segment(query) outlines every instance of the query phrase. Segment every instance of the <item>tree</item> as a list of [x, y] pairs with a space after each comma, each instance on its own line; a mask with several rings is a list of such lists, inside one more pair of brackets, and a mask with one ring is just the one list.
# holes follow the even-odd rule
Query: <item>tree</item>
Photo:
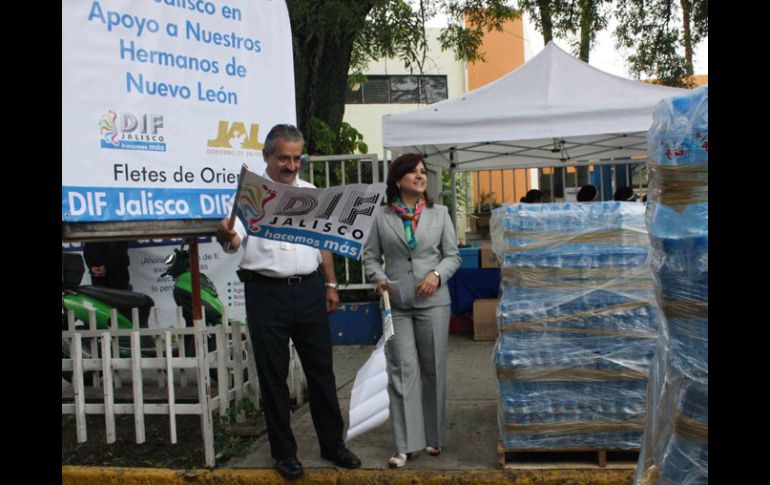
[[618, 0], [615, 14], [619, 23], [614, 33], [616, 40], [616, 47], [629, 49], [633, 52], [627, 58], [631, 73], [638, 78], [644, 75], [655, 78], [657, 83], [672, 86], [693, 87], [693, 47], [708, 35], [708, 0]]
[[560, 11], [563, 2], [559, 0], [521, 0], [517, 3], [521, 9], [529, 14], [534, 23], [537, 30], [541, 32], [545, 44], [553, 40], [553, 10]]
[[[298, 126], [305, 136], [309, 153], [317, 153], [316, 130], [328, 130], [336, 136], [341, 131], [349, 69], [364, 66], [369, 60], [388, 56], [401, 58], [409, 67], [421, 70], [427, 46], [424, 23], [440, 12], [445, 14], [452, 20], [439, 39], [442, 49], [453, 48], [458, 59], [474, 60], [483, 58], [479, 50], [484, 30], [501, 29], [504, 21], [515, 17], [517, 12], [502, 0], [419, 0], [414, 7], [407, 0], [286, 0], [292, 27], [295, 81]], [[471, 27], [464, 24], [463, 15], [472, 22]]]
[[596, 39], [596, 34], [607, 27], [608, 19], [608, 13], [605, 6], [610, 4], [612, 0], [519, 0], [518, 7], [527, 12], [534, 21], [536, 29], [541, 32], [545, 44], [556, 38], [569, 40], [573, 48], [573, 53], [584, 62], [588, 62], [592, 45]]
[[[612, 0], [518, 0], [518, 7], [528, 13], [534, 21], [536, 29], [540, 31], [543, 36], [544, 44], [550, 42], [554, 37], [569, 40], [573, 48], [573, 54], [585, 62], [589, 62], [591, 48], [596, 39], [596, 34], [606, 28], [608, 23], [608, 13], [605, 6], [610, 4]], [[557, 193], [563, 194], [564, 178], [565, 171], [561, 169], [554, 172], [554, 183]], [[588, 183], [589, 177], [589, 167], [577, 167], [578, 184]]]

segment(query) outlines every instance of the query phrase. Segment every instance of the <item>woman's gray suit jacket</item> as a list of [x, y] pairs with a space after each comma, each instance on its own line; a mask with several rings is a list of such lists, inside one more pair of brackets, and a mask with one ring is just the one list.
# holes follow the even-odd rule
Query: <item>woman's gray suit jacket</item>
[[[394, 308], [424, 308], [451, 304], [447, 282], [460, 266], [461, 260], [457, 246], [455, 231], [446, 207], [441, 205], [435, 205], [431, 208], [424, 206], [415, 232], [417, 244], [415, 249], [410, 249], [407, 243], [402, 219], [388, 206], [381, 208], [382, 212], [375, 218], [364, 252], [364, 263], [367, 280], [376, 283], [387, 277], [391, 281], [399, 281], [401, 288], [406, 290], [400, 295], [391, 295], [391, 303]], [[441, 284], [435, 293], [429, 298], [416, 298], [416, 287], [433, 268], [441, 274]], [[386, 262], [383, 267], [382, 259], [383, 255]]]

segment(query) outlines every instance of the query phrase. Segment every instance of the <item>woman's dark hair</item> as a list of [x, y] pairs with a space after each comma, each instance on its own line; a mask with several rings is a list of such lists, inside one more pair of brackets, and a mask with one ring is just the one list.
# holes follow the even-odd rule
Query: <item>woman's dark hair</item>
[[577, 202], [591, 202], [597, 194], [598, 192], [596, 187], [590, 184], [582, 187], [579, 191], [577, 195]]
[[635, 193], [631, 187], [625, 186], [621, 186], [623, 187], [618, 188], [614, 194], [613, 199], [615, 201], [634, 201], [638, 198]]
[[[399, 156], [390, 164], [388, 171], [386, 195], [386, 199], [383, 201], [383, 205], [389, 205], [399, 198], [400, 191], [396, 184], [402, 177], [417, 167], [421, 162], [427, 170], [427, 165], [421, 155], [416, 153], [407, 153]], [[425, 200], [426, 207], [432, 207], [434, 202], [428, 195], [427, 191], [423, 193]]]
[[537, 189], [531, 189], [526, 193], [525, 200], [526, 203], [541, 203], [543, 198], [543, 192]]

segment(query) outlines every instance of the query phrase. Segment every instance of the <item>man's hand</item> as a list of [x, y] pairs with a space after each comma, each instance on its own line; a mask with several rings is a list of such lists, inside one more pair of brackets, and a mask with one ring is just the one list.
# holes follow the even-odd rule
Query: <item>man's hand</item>
[[334, 312], [337, 308], [340, 300], [339, 299], [338, 291], [333, 288], [327, 288], [326, 297], [326, 304], [327, 312], [330, 313]]
[[430, 271], [417, 287], [417, 295], [422, 298], [427, 298], [433, 295], [436, 291], [438, 287], [439, 283], [439, 278]]
[[224, 249], [237, 249], [240, 244], [240, 238], [235, 230], [229, 228], [229, 218], [223, 218], [220, 222], [217, 228], [217, 233], [216, 237], [218, 242], [221, 244]]
[[106, 276], [106, 268], [105, 264], [100, 266], [95, 266], [91, 267], [91, 272], [93, 276], [98, 277], [102, 277]]

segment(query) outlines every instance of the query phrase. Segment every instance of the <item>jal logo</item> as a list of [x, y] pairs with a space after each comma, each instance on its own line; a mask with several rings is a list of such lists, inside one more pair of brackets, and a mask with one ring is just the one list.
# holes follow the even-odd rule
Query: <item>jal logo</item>
[[259, 124], [250, 124], [248, 131], [243, 122], [229, 122], [225, 120], [221, 120], [218, 124], [217, 134], [216, 138], [208, 140], [207, 146], [211, 148], [216, 148], [248, 150], [261, 150], [264, 145], [258, 141], [259, 128]]

